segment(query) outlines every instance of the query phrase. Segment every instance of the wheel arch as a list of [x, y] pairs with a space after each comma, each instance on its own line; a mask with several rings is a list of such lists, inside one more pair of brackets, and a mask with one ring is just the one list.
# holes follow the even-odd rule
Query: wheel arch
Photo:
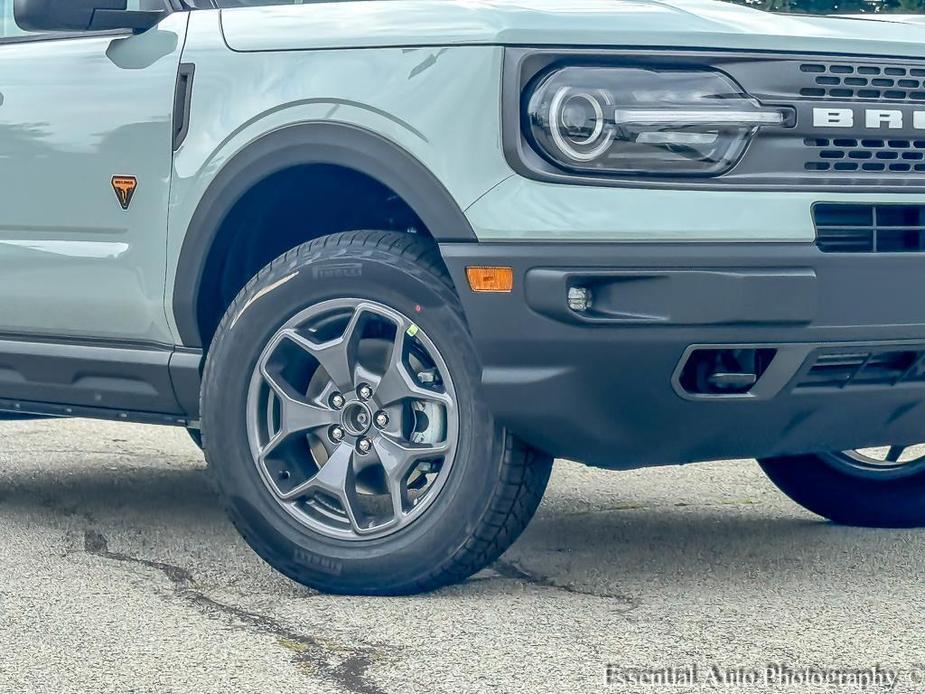
[[473, 241], [477, 239], [462, 210], [444, 186], [428, 168], [403, 148], [382, 136], [354, 125], [326, 122], [318, 122], [286, 126], [262, 136], [237, 153], [218, 173], [199, 202], [189, 224], [179, 254], [172, 300], [174, 317], [181, 341], [186, 347], [203, 347], [209, 339], [202, 334], [200, 315], [200, 297], [208, 269], [208, 262], [223, 223], [244, 195], [271, 176], [289, 168], [310, 165], [332, 165], [351, 170], [375, 180], [395, 193], [411, 208], [437, 242]]

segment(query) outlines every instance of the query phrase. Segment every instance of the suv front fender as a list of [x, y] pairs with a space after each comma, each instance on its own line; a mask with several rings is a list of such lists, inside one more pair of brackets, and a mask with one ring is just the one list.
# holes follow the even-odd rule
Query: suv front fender
[[294, 166], [321, 164], [342, 166], [370, 176], [391, 189], [411, 207], [439, 242], [476, 241], [476, 237], [463, 212], [441, 182], [419, 161], [399, 146], [376, 134], [352, 125], [330, 122], [316, 122], [291, 125], [268, 133], [247, 146], [228, 162], [211, 183], [193, 215], [180, 251], [172, 301], [174, 316], [182, 343], [188, 347], [203, 347], [198, 318], [198, 300], [210, 251], [222, 222], [245, 193], [272, 174]]

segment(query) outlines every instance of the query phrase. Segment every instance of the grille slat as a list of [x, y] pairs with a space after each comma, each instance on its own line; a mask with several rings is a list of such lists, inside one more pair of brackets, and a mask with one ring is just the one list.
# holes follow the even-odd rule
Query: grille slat
[[824, 354], [819, 356], [798, 384], [796, 388], [807, 388], [814, 387], [821, 388], [842, 387], [852, 380], [869, 358], [869, 353], [863, 352], [861, 353], [848, 353]]
[[925, 252], [925, 205], [879, 205], [819, 203], [812, 208], [816, 232], [816, 245], [822, 252], [837, 253], [880, 252], [888, 253]]
[[865, 172], [925, 174], [925, 140], [913, 139], [888, 139], [890, 140], [812, 137], [803, 139], [803, 143], [815, 157], [805, 162], [804, 167], [809, 171], [848, 172]]
[[895, 66], [856, 65], [837, 62], [801, 63], [800, 71], [807, 74], [804, 80], [811, 82], [800, 89], [799, 95], [806, 98], [821, 99], [828, 98], [858, 100], [883, 100], [892, 103], [908, 103], [925, 102], [925, 70]]
[[853, 352], [837, 352], [817, 354], [794, 386], [798, 390], [823, 389], [849, 389], [866, 386], [893, 386], [903, 383], [915, 383], [925, 381], [925, 349], [906, 349], [887, 348], [880, 350]]

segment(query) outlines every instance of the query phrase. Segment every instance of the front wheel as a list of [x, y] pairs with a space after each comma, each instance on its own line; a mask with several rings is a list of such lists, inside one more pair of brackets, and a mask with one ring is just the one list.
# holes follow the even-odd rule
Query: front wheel
[[885, 446], [877, 448], [795, 456], [759, 460], [760, 466], [776, 486], [795, 502], [812, 512], [838, 523], [852, 526], [909, 528], [925, 526], [925, 454], [920, 446]]
[[262, 270], [237, 297], [218, 329], [204, 370], [202, 431], [206, 455], [231, 518], [251, 547], [275, 568], [298, 582], [333, 593], [402, 594], [432, 589], [462, 579], [495, 560], [518, 536], [537, 508], [550, 474], [551, 459], [525, 446], [496, 425], [481, 396], [480, 373], [459, 303], [433, 243], [411, 235], [388, 232], [350, 232], [316, 240], [287, 253]]

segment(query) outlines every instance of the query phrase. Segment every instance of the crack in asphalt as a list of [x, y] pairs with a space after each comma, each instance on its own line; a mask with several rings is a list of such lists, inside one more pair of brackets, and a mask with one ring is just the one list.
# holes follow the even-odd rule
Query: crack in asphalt
[[84, 552], [110, 560], [133, 563], [155, 569], [161, 572], [169, 579], [176, 589], [182, 590], [188, 588], [193, 582], [192, 574], [181, 567], [162, 562], [135, 557], [121, 553], [113, 552], [108, 549], [108, 539], [96, 530], [85, 530], [84, 535]]
[[741, 499], [724, 500], [716, 502], [701, 502], [697, 503], [687, 502], [680, 502], [648, 505], [639, 503], [627, 503], [598, 508], [560, 512], [556, 512], [556, 516], [569, 517], [604, 514], [614, 512], [644, 510], [662, 511], [673, 508], [709, 508], [729, 506], [743, 506], [760, 505], [763, 501], [745, 498]]
[[[172, 584], [174, 593], [202, 611], [229, 617], [251, 629], [274, 637], [279, 645], [293, 653], [293, 660], [295, 664], [328, 680], [340, 691], [356, 694], [386, 694], [369, 678], [368, 669], [381, 655], [376, 649], [368, 646], [356, 647], [346, 647], [323, 642], [290, 629], [275, 618], [216, 600], [194, 587], [194, 578], [188, 570], [172, 564], [141, 558], [109, 550], [107, 538], [97, 530], [89, 529], [84, 532], [84, 552], [108, 560], [136, 564], [160, 571]], [[337, 665], [330, 664], [331, 656], [340, 659]]]
[[603, 591], [596, 591], [581, 588], [572, 584], [561, 584], [553, 581], [550, 577], [530, 572], [512, 561], [497, 560], [491, 568], [503, 578], [517, 580], [539, 587], [557, 590], [572, 594], [614, 600], [624, 604], [624, 613], [629, 612], [640, 606], [640, 601], [633, 597], [618, 593]]

